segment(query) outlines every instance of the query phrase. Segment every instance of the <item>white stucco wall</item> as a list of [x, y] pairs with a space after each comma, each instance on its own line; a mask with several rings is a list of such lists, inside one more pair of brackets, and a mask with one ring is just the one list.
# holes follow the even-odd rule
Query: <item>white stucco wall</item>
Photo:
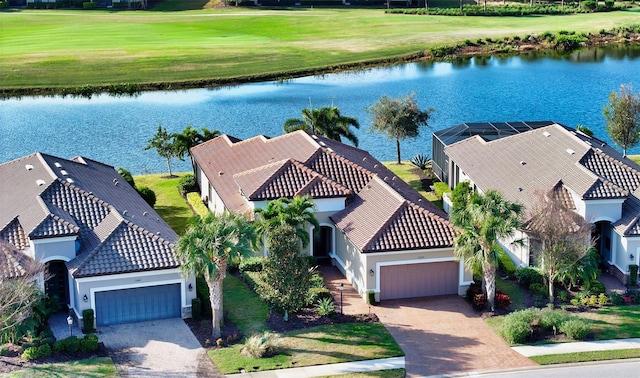
[[56, 260], [69, 261], [76, 257], [76, 246], [75, 244], [76, 236], [69, 236], [67, 237], [61, 237], [41, 239], [30, 240], [30, 250], [34, 259], [43, 263]]
[[623, 199], [617, 199], [615, 200], [594, 200], [584, 201], [584, 208], [578, 208], [584, 212], [579, 212], [583, 217], [586, 220], [591, 223], [594, 223], [598, 221], [609, 221], [613, 223], [620, 219], [622, 214], [622, 205], [624, 201]]

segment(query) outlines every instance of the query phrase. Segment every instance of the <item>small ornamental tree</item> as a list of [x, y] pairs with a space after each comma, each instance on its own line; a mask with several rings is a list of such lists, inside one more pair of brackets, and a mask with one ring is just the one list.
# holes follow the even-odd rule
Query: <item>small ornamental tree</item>
[[155, 149], [158, 155], [166, 159], [169, 173], [169, 177], [173, 177], [171, 165], [171, 160], [178, 156], [178, 151], [175, 144], [174, 139], [174, 135], [168, 133], [166, 129], [159, 125], [156, 133], [153, 138], [148, 141], [148, 144], [145, 148], [145, 150]]
[[609, 98], [607, 105], [603, 108], [603, 113], [606, 119], [606, 131], [616, 145], [623, 149], [623, 156], [626, 156], [628, 148], [632, 148], [640, 142], [640, 94], [634, 94], [631, 86], [622, 85], [619, 92], [611, 92]]
[[288, 315], [301, 309], [306, 305], [308, 293], [311, 286], [311, 276], [307, 260], [299, 255], [299, 249], [300, 243], [297, 237], [295, 228], [287, 224], [281, 224], [270, 230], [267, 236], [267, 244], [269, 255], [264, 268], [266, 282], [270, 289], [268, 295], [269, 301], [284, 313], [284, 320], [288, 322]]

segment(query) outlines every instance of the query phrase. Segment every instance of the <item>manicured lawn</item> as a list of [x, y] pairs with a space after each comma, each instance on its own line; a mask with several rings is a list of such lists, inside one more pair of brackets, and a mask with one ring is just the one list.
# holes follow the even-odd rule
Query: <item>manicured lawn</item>
[[[241, 343], [227, 348], [210, 350], [209, 354], [218, 369], [224, 374], [236, 373], [243, 369], [248, 371], [267, 370], [363, 360], [401, 356], [403, 353], [387, 330], [379, 323], [345, 323], [323, 326], [290, 332], [282, 334], [283, 345], [280, 354], [268, 358], [254, 359], [240, 355]], [[224, 282], [224, 307], [228, 317], [246, 337], [267, 329], [265, 323], [268, 316], [268, 309], [265, 303], [238, 278], [228, 275]]]
[[326, 325], [282, 334], [282, 346], [281, 353], [276, 356], [258, 359], [248, 358], [239, 354], [243, 345], [238, 344], [227, 348], [212, 350], [208, 353], [217, 367], [223, 374], [237, 373], [242, 369], [249, 371], [256, 371], [336, 363], [401, 356], [403, 352], [381, 323], [343, 323], [341, 324]]
[[524, 301], [525, 301], [525, 293], [523, 290], [516, 282], [508, 280], [504, 280], [498, 277], [496, 279], [496, 288], [499, 289], [509, 296], [512, 302], [509, 309], [516, 310], [520, 310], [526, 308]]
[[64, 363], [44, 364], [44, 365], [5, 374], [1, 374], [0, 377], [24, 377], [35, 378], [40, 377], [44, 378], [53, 377], [82, 377], [87, 378], [110, 377], [118, 377], [116, 368], [110, 357], [103, 357], [101, 358], [94, 358]]
[[22, 10], [0, 12], [2, 58], [0, 62], [0, 89], [59, 87], [129, 83], [161, 83], [187, 81], [234, 79], [246, 80], [265, 75], [275, 76], [336, 66], [403, 57], [422, 52], [431, 46], [489, 37], [495, 38], [521, 36], [548, 31], [594, 32], [638, 23], [638, 8], [632, 11], [556, 16], [516, 17], [457, 17], [387, 14], [381, 9], [310, 8], [278, 9], [229, 7], [224, 9], [202, 9], [178, 12], [95, 10]]
[[579, 316], [592, 320], [594, 327], [594, 335], [595, 339], [600, 340], [630, 338], [635, 338], [640, 337], [640, 322], [637, 320], [640, 319], [640, 305], [626, 305], [622, 306], [612, 306], [578, 314]]
[[416, 167], [408, 161], [404, 161], [403, 164], [399, 165], [394, 162], [384, 162], [383, 164], [401, 179], [406, 182], [417, 191], [424, 197], [438, 207], [442, 208], [442, 200], [432, 193], [426, 192], [422, 187], [421, 181], [419, 176], [415, 172]]
[[561, 364], [568, 363], [574, 363], [592, 361], [597, 361], [621, 359], [636, 358], [640, 358], [640, 349], [623, 349], [621, 350], [603, 351], [585, 352], [571, 353], [567, 354], [551, 355], [538, 356], [530, 357], [531, 360], [541, 365]]
[[157, 174], [133, 176], [137, 187], [146, 186], [150, 187], [156, 194], [156, 203], [154, 208], [167, 224], [180, 236], [185, 231], [190, 221], [194, 215], [186, 202], [180, 195], [177, 189], [178, 180], [186, 173], [180, 173], [174, 178], [165, 178], [165, 174]]

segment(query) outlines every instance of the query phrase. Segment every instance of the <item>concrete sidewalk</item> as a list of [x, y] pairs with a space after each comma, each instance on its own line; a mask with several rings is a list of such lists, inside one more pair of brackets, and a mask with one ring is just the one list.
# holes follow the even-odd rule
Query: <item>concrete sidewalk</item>
[[405, 361], [404, 357], [389, 358], [334, 364], [322, 365], [294, 368], [237, 374], [226, 375], [226, 377], [233, 378], [300, 378], [324, 376], [329, 376], [350, 373], [405, 368]]
[[533, 346], [524, 346], [512, 347], [513, 350], [526, 357], [538, 356], [543, 355], [561, 354], [581, 352], [614, 350], [625, 349], [640, 348], [640, 338], [629, 338], [631, 339], [608, 340], [604, 340], [588, 342], [577, 342], [539, 345]]

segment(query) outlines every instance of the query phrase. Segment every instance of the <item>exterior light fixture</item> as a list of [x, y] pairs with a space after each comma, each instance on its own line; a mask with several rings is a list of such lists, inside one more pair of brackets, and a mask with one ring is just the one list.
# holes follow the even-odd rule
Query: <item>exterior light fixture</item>
[[630, 260], [634, 260], [634, 257], [636, 257], [632, 254], [629, 255]]
[[189, 282], [188, 289], [190, 292], [193, 290], [193, 285], [190, 283]]
[[83, 300], [84, 302], [88, 302], [88, 296], [85, 294], [84, 293]]
[[343, 293], [344, 287], [343, 283], [341, 283], [339, 284], [340, 298], [340, 313], [343, 314]]
[[373, 269], [370, 269], [369, 271], [369, 275], [373, 277], [375, 273]]

